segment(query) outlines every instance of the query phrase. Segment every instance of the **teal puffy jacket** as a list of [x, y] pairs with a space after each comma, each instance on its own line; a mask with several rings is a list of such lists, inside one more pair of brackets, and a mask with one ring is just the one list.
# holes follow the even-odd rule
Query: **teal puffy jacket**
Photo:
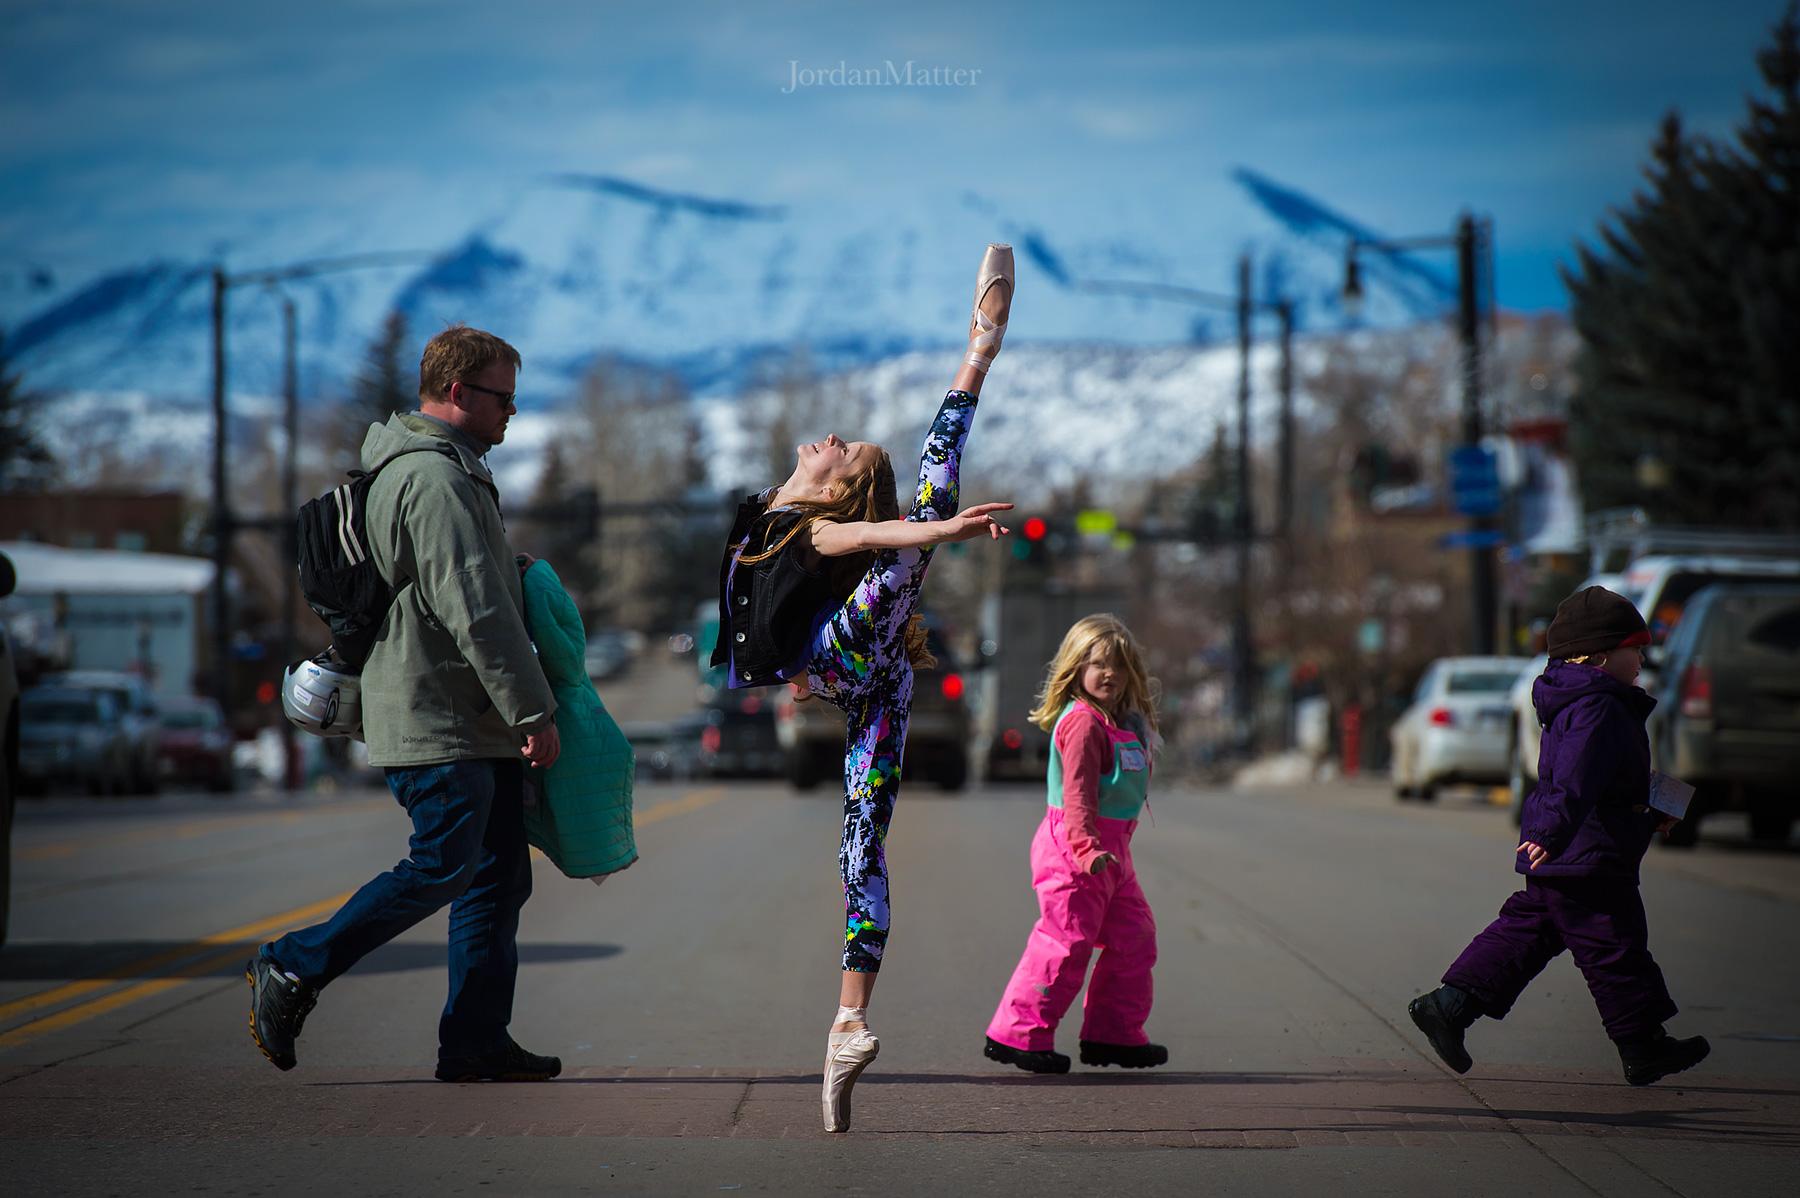
[[524, 574], [525, 623], [538, 649], [539, 662], [558, 703], [554, 718], [561, 742], [560, 756], [550, 769], [531, 771], [540, 791], [537, 803], [525, 809], [528, 840], [569, 877], [596, 877], [623, 870], [637, 859], [632, 823], [632, 799], [635, 763], [632, 747], [606, 710], [585, 671], [586, 636], [579, 612], [549, 563], [539, 559]]

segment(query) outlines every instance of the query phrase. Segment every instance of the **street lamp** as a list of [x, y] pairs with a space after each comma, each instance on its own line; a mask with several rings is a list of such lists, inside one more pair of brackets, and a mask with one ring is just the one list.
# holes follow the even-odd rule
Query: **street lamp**
[[1286, 299], [1257, 304], [1251, 290], [1251, 256], [1245, 252], [1238, 261], [1236, 295], [1226, 295], [1181, 286], [1149, 282], [1096, 280], [1076, 282], [1075, 289], [1103, 294], [1127, 295], [1233, 311], [1237, 318], [1239, 361], [1237, 396], [1236, 492], [1233, 535], [1236, 558], [1232, 627], [1233, 707], [1240, 735], [1248, 743], [1254, 726], [1255, 654], [1251, 626], [1250, 549], [1255, 530], [1251, 502], [1249, 438], [1250, 360], [1252, 321], [1258, 310], [1275, 313], [1280, 323], [1280, 385], [1278, 531], [1284, 539], [1290, 533], [1292, 506], [1292, 353], [1293, 307]]
[[[1482, 395], [1481, 294], [1483, 282], [1492, 279], [1493, 232], [1491, 219], [1466, 213], [1460, 217], [1454, 234], [1383, 240], [1351, 239], [1346, 248], [1345, 273], [1342, 295], [1347, 306], [1356, 306], [1364, 295], [1358, 257], [1362, 250], [1390, 252], [1417, 249], [1455, 248], [1458, 261], [1458, 311], [1462, 353], [1461, 443], [1465, 450], [1478, 450], [1483, 436]], [[1494, 550], [1501, 541], [1493, 511], [1473, 504], [1465, 538], [1470, 554], [1472, 601], [1472, 648], [1476, 654], [1489, 655], [1495, 651], [1497, 608]]]
[[[397, 251], [315, 259], [267, 269], [229, 274], [220, 266], [212, 270], [212, 405], [214, 428], [212, 487], [213, 574], [211, 596], [213, 631], [213, 693], [223, 712], [231, 713], [231, 612], [226, 579], [232, 555], [232, 541], [238, 527], [267, 526], [271, 521], [242, 520], [235, 515], [230, 507], [227, 465], [228, 436], [226, 332], [226, 294], [232, 286], [263, 286], [276, 291], [282, 299], [284, 351], [283, 384], [287, 443], [282, 478], [284, 512], [276, 516], [284, 535], [283, 545], [289, 561], [293, 561], [293, 521], [297, 507], [296, 447], [298, 436], [297, 395], [297, 319], [293, 299], [279, 288], [281, 283], [349, 270], [416, 263], [435, 256], [425, 251]], [[284, 590], [288, 608], [284, 613], [284, 652], [292, 652], [293, 584], [292, 579]], [[286, 757], [290, 783], [296, 759], [290, 735]]]

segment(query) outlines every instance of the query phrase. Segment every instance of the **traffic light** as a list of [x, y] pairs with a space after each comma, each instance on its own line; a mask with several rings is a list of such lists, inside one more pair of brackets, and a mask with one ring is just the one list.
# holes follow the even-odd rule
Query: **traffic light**
[[1048, 564], [1051, 526], [1043, 517], [1030, 516], [1020, 523], [1019, 530], [1020, 536], [1011, 544], [1012, 557], [1019, 562], [1042, 566]]

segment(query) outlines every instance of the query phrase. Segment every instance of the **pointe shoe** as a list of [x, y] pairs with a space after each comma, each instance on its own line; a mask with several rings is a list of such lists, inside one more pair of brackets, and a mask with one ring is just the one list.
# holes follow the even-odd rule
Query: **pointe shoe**
[[830, 1033], [823, 1077], [822, 1108], [824, 1128], [827, 1132], [844, 1132], [849, 1129], [851, 1117], [851, 1091], [860, 1074], [878, 1056], [880, 1042], [871, 1031], [865, 1027], [854, 1031]]
[[1004, 284], [1006, 302], [1001, 315], [1009, 318], [1014, 289], [1014, 262], [1012, 248], [1007, 244], [990, 243], [985, 252], [978, 274], [971, 324], [970, 351], [966, 359], [969, 365], [984, 373], [998, 353], [1008, 323], [1007, 319], [993, 321], [980, 308], [992, 287]]

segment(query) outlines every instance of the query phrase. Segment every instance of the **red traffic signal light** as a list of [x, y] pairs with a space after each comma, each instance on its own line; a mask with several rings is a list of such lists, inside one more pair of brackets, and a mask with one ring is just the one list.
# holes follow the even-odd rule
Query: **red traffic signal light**
[[1023, 523], [1022, 528], [1023, 537], [1028, 541], [1035, 542], [1043, 540], [1047, 533], [1047, 524], [1041, 517], [1028, 517]]

